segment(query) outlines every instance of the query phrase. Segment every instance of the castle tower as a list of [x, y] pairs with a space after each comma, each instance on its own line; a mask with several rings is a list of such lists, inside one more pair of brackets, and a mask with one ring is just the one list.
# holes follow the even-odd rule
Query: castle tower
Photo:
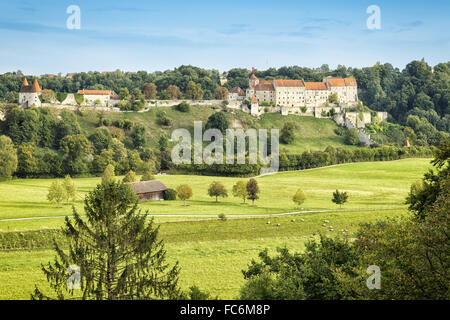
[[256, 116], [260, 115], [259, 114], [259, 102], [256, 96], [254, 94], [251, 101], [251, 109], [250, 111], [251, 115]]
[[249, 81], [249, 86], [250, 88], [254, 88], [255, 86], [259, 84], [259, 80], [253, 73]]
[[41, 93], [41, 89], [36, 79], [34, 80], [33, 85], [29, 85], [29, 84], [26, 78], [25, 78], [21, 87], [19, 94], [19, 106], [23, 108], [29, 108], [33, 106], [39, 107], [41, 106], [41, 102], [39, 98], [39, 96]]

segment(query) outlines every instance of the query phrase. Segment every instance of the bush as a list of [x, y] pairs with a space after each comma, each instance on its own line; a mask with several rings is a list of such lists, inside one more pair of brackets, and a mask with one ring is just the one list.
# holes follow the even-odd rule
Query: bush
[[181, 112], [182, 112], [186, 113], [190, 111], [190, 105], [185, 101], [182, 102], [176, 106], [175, 105], [175, 109]]
[[64, 93], [58, 92], [56, 95], [57, 100], [61, 103], [66, 99], [68, 94], [66, 93]]
[[226, 221], [227, 219], [225, 215], [225, 214], [222, 213], [218, 215], [219, 220], [222, 221]]
[[176, 200], [177, 196], [177, 194], [176, 190], [170, 188], [165, 191], [163, 197], [164, 195], [164, 200], [169, 201], [171, 201]]
[[84, 95], [79, 94], [75, 93], [74, 96], [75, 100], [78, 105], [81, 105], [83, 103], [84, 99]]

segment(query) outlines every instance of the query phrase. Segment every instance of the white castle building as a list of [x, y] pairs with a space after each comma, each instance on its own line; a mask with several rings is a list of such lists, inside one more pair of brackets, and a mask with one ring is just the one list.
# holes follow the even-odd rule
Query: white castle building
[[303, 80], [260, 80], [253, 74], [249, 81], [249, 86], [244, 95], [242, 89], [238, 87], [231, 89], [229, 97], [230, 101], [243, 100], [248, 99], [254, 101], [253, 96], [257, 99], [258, 103], [265, 102], [269, 103], [277, 107], [319, 107], [324, 105], [332, 94], [337, 94], [337, 100], [340, 105], [349, 105], [358, 103], [357, 84], [355, 78], [326, 78], [321, 82], [306, 82]]
[[39, 107], [41, 106], [41, 102], [39, 97], [41, 93], [41, 90], [37, 81], [35, 79], [33, 85], [29, 85], [27, 79], [25, 78], [21, 87], [19, 94], [19, 105], [23, 108], [28, 108], [34, 106]]

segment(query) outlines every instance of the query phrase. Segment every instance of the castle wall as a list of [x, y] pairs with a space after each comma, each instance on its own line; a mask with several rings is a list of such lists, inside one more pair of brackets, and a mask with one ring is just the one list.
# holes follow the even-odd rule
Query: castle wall
[[29, 108], [33, 106], [34, 104], [36, 107], [40, 107], [41, 106], [41, 102], [39, 98], [39, 93], [22, 92], [20, 93], [19, 94], [19, 105], [23, 108]]
[[301, 106], [305, 105], [305, 87], [275, 87], [275, 99], [276, 105], [293, 107], [297, 106]]
[[83, 104], [86, 105], [94, 105], [95, 103], [95, 101], [99, 100], [100, 102], [99, 106], [100, 105], [105, 106], [109, 105], [110, 100], [110, 96], [108, 95], [84, 95], [84, 99]]

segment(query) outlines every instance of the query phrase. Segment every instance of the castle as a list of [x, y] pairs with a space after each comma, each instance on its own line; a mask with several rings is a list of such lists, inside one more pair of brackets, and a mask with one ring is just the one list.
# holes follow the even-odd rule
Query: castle
[[[115, 106], [120, 102], [117, 96], [112, 91], [108, 90], [78, 90], [77, 94], [83, 96], [82, 106], [93, 106], [97, 105], [104, 106]], [[19, 92], [19, 105], [23, 108], [29, 108], [33, 106], [37, 107], [41, 107], [42, 103], [39, 96], [42, 94], [42, 91], [37, 80], [35, 79], [32, 86], [28, 84], [27, 78], [24, 78], [23, 83]], [[77, 105], [74, 94], [67, 94], [66, 99], [60, 104], [65, 105]]]
[[357, 83], [354, 78], [326, 78], [321, 82], [306, 82], [303, 80], [260, 80], [253, 74], [249, 80], [249, 86], [245, 93], [239, 86], [230, 90], [229, 101], [242, 101], [248, 99], [253, 109], [252, 114], [256, 113], [255, 108], [261, 105], [270, 105], [281, 109], [282, 113], [296, 113], [292, 110], [301, 107], [312, 108], [326, 106], [331, 95], [335, 95], [336, 103], [342, 106], [352, 106], [358, 104]]
[[25, 78], [22, 84], [19, 94], [19, 105], [23, 108], [28, 108], [34, 106], [39, 107], [41, 106], [41, 102], [39, 97], [42, 91], [38, 84], [37, 80], [34, 80], [33, 85], [29, 85], [27, 79]]

